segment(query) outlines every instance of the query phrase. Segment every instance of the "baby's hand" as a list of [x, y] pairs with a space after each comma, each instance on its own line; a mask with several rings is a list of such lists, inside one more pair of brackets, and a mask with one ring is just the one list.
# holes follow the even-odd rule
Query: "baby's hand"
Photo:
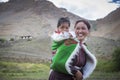
[[70, 33], [69, 32], [69, 37], [72, 38], [73, 38], [72, 34]]
[[69, 38], [73, 38], [72, 34], [69, 32], [64, 31], [64, 32], [61, 33], [65, 35], [64, 36], [68, 37]]

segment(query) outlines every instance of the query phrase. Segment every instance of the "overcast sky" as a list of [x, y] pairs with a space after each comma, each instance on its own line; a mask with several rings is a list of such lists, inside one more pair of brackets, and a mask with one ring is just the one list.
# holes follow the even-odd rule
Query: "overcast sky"
[[[62, 7], [67, 9], [68, 11], [78, 15], [81, 17], [91, 20], [96, 20], [96, 19], [105, 17], [106, 15], [120, 6], [119, 4], [116, 4], [117, 2], [120, 3], [120, 0], [48, 0], [54, 3], [57, 7]], [[109, 1], [114, 1], [114, 3], [112, 2]]]
[[[48, 0], [52, 2], [58, 7], [66, 8], [68, 11], [73, 13], [79, 16], [90, 20], [94, 20], [105, 17], [105, 16], [111, 12], [112, 11], [119, 7], [120, 7], [120, 0]], [[7, 0], [0, 0], [0, 2], [5, 2], [9, 0]], [[113, 1], [112, 3], [109, 1]]]
[[0, 0], [0, 2], [6, 2], [10, 0], [8, 0]]

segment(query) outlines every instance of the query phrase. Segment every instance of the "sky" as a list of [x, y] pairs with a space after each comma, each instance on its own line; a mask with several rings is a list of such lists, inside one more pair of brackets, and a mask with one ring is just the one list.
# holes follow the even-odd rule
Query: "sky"
[[[53, 5], [54, 3], [57, 7], [62, 8], [68, 9], [66, 10], [70, 12], [71, 12], [79, 16], [90, 20], [94, 20], [105, 17], [106, 16], [111, 12], [117, 8], [120, 7], [120, 0], [47, 0], [53, 2]], [[5, 2], [10, 0], [0, 0], [0, 2]]]
[[48, 0], [52, 2], [56, 5], [56, 6], [62, 8], [60, 7], [64, 8], [68, 9], [66, 10], [73, 13], [79, 16], [90, 20], [94, 20], [105, 17], [106, 16], [111, 12], [117, 8], [120, 7], [120, 0]]
[[0, 0], [0, 2], [6, 2], [10, 0], [8, 0]]

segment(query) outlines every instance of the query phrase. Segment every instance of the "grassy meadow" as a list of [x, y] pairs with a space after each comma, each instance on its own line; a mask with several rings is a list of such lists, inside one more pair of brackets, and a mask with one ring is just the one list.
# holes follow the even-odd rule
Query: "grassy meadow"
[[[49, 69], [50, 63], [30, 63], [16, 62], [0, 61], [0, 80], [48, 80], [49, 73], [50, 67]], [[103, 60], [99, 60], [97, 67], [93, 73], [87, 80], [120, 80], [120, 72], [112, 71], [113, 69], [110, 68], [113, 68], [112, 67], [112, 65], [109, 65], [108, 61]], [[110, 69], [112, 70], [110, 72]]]
[[48, 79], [49, 71], [49, 63], [38, 63], [40, 64], [36, 63], [24, 63], [12, 62], [0, 61], [0, 80], [47, 80]]
[[[40, 61], [40, 58], [45, 58], [50, 57], [50, 52], [49, 48], [51, 43], [45, 43], [48, 41], [42, 40], [33, 40], [31, 41], [20, 41], [12, 42], [10, 46], [6, 47], [1, 47], [0, 50], [0, 80], [48, 80], [50, 67], [50, 61], [47, 60], [46, 61]], [[97, 57], [98, 61], [97, 67], [93, 73], [87, 80], [120, 80], [120, 71], [117, 71], [114, 66], [114, 62], [112, 60], [110, 56], [110, 58], [105, 55], [106, 56], [103, 56]], [[47, 46], [40, 46], [42, 45], [49, 45]], [[49, 62], [45, 62], [47, 61], [48, 61]], [[41, 56], [38, 56], [39, 55]]]

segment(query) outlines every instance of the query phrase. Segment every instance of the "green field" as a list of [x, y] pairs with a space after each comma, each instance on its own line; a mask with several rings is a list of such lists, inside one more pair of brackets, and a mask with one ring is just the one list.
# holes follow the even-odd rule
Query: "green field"
[[[45, 43], [48, 41], [42, 40], [36, 40], [28, 41], [24, 41], [18, 40], [20, 41], [11, 42], [11, 45], [6, 47], [1, 47], [0, 50], [0, 80], [48, 80], [50, 67], [50, 63], [48, 63], [47, 57], [50, 57], [50, 43]], [[91, 76], [86, 80], [120, 80], [120, 71], [115, 71], [115, 68], [113, 63], [111, 59], [111, 55], [110, 54], [106, 56], [107, 55], [102, 54], [99, 58], [97, 55], [98, 62], [97, 66], [95, 70]], [[40, 46], [42, 45], [46, 45], [44, 47]], [[43, 58], [44, 58], [44, 60], [40, 59]]]
[[0, 61], [0, 80], [20, 80], [18, 79], [23, 80], [47, 80], [48, 79], [49, 71], [49, 67], [48, 63], [44, 64], [44, 63], [37, 64], [39, 63], [24, 63], [10, 62]]
[[[49, 72], [50, 68], [49, 70], [49, 63], [38, 63], [40, 64], [36, 63], [23, 63], [21, 62], [17, 63], [19, 62], [14, 62], [0, 61], [0, 80], [48, 80]], [[104, 68], [106, 67], [100, 67], [101, 63], [99, 64], [98, 65], [96, 69], [93, 73], [87, 80], [120, 80], [120, 72], [118, 72], [104, 71]]]

